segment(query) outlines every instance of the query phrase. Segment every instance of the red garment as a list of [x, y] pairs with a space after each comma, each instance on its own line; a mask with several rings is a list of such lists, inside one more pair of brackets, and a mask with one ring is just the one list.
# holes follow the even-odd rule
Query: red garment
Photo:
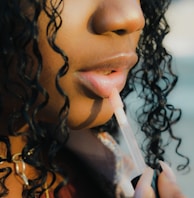
[[[106, 197], [99, 191], [97, 192], [95, 188], [89, 185], [90, 186], [86, 186], [86, 184], [82, 182], [73, 182], [75, 183], [70, 183], [65, 186], [61, 187], [57, 193], [57, 197], [56, 198], [101, 198]], [[53, 191], [49, 191], [49, 198], [55, 198], [54, 196], [54, 192]], [[40, 198], [47, 198], [46, 193]]]

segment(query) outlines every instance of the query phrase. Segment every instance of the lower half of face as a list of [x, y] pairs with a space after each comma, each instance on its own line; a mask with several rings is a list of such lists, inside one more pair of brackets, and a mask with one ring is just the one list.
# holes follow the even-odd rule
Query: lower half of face
[[[68, 119], [68, 124], [71, 129], [78, 129], [89, 128], [104, 124], [110, 119], [113, 114], [113, 110], [109, 101], [109, 96], [113, 88], [117, 88], [120, 92], [125, 84], [128, 72], [134, 66], [137, 61], [136, 48], [138, 42], [140, 31], [144, 23], [144, 21], [138, 0], [123, 0], [121, 4], [116, 0], [106, 0], [104, 1], [100, 0], [90, 1], [92, 0], [73, 1], [67, 0], [61, 15], [64, 20], [57, 34], [56, 44], [66, 53], [69, 59], [69, 68], [67, 73], [59, 79], [60, 86], [69, 98], [70, 104]], [[64, 61], [49, 45], [46, 38], [46, 28], [49, 20], [44, 12], [40, 18], [40, 48], [43, 58], [43, 64], [44, 68], [42, 73], [41, 80], [42, 85], [46, 88], [50, 96], [49, 103], [42, 113], [40, 118], [50, 122], [56, 122], [60, 110], [64, 104], [64, 98], [59, 93], [56, 88], [55, 83], [56, 74], [64, 63]]]
[[[95, 85], [90, 85], [91, 82], [88, 80], [82, 79], [82, 72], [84, 76], [85, 72], [78, 70], [70, 69], [74, 66], [70, 64], [70, 68], [66, 75], [62, 77], [59, 81], [60, 86], [68, 97], [70, 103], [68, 117], [68, 126], [73, 129], [81, 129], [95, 127], [103, 124], [109, 120], [113, 114], [112, 107], [107, 96], [103, 97], [96, 93]], [[60, 69], [61, 63], [59, 67], [58, 63], [53, 63], [56, 61], [52, 61], [48, 64], [52, 63], [54, 67], [47, 67], [44, 73], [44, 79], [41, 80], [42, 84], [49, 94], [49, 102], [45, 108], [42, 111], [39, 118], [46, 122], [57, 123], [59, 113], [65, 102], [65, 98], [59, 93], [55, 85], [55, 75], [57, 70], [56, 68]], [[123, 85], [119, 85], [119, 89], [121, 89]], [[88, 74], [91, 76], [94, 74]], [[100, 91], [98, 88], [98, 94]], [[45, 79], [45, 74], [47, 76]], [[107, 94], [109, 91], [107, 89]], [[99, 76], [102, 74], [98, 74]]]

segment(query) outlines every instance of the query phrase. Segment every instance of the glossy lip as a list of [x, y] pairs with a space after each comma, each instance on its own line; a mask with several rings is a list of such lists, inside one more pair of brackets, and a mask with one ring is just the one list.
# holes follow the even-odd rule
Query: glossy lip
[[134, 51], [130, 53], [122, 53], [102, 60], [97, 63], [94, 64], [86, 67], [78, 71], [75, 76], [78, 83], [88, 89], [93, 93], [100, 97], [105, 98], [109, 97], [114, 87], [118, 89], [118, 92], [122, 90], [125, 84], [128, 72], [136, 63], [138, 59], [137, 55]]

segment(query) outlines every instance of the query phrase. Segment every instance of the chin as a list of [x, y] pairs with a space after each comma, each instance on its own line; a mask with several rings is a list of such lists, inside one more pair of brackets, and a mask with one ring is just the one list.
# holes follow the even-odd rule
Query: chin
[[86, 121], [79, 124], [76, 123], [68, 120], [67, 124], [69, 128], [73, 130], [77, 130], [88, 129], [100, 126], [104, 124], [110, 120], [112, 116], [112, 114], [109, 116], [105, 117], [102, 119], [97, 119], [92, 122], [88, 122]]
[[71, 119], [71, 114], [68, 118], [67, 124], [70, 129], [75, 130], [89, 129], [92, 128], [97, 127], [104, 124], [110, 120], [113, 114], [113, 112], [111, 111], [108, 111], [104, 112], [100, 112], [97, 116], [96, 118], [92, 117], [92, 116], [85, 119], [79, 119], [84, 117], [80, 115], [79, 118], [77, 115], [76, 117], [78, 118]]

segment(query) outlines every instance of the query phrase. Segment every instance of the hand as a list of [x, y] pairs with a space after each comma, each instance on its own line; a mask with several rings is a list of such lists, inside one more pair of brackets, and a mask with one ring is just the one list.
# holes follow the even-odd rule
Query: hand
[[[161, 161], [160, 164], [162, 168], [163, 171], [161, 173], [158, 178], [158, 189], [160, 198], [186, 198], [182, 193], [180, 189], [176, 183], [176, 179], [174, 174], [169, 166], [165, 163]], [[137, 186], [136, 186], [134, 198], [155, 198], [155, 195], [153, 190], [151, 186], [151, 183], [153, 175], [153, 169], [152, 169], [148, 167], [143, 174], [138, 182]]]

